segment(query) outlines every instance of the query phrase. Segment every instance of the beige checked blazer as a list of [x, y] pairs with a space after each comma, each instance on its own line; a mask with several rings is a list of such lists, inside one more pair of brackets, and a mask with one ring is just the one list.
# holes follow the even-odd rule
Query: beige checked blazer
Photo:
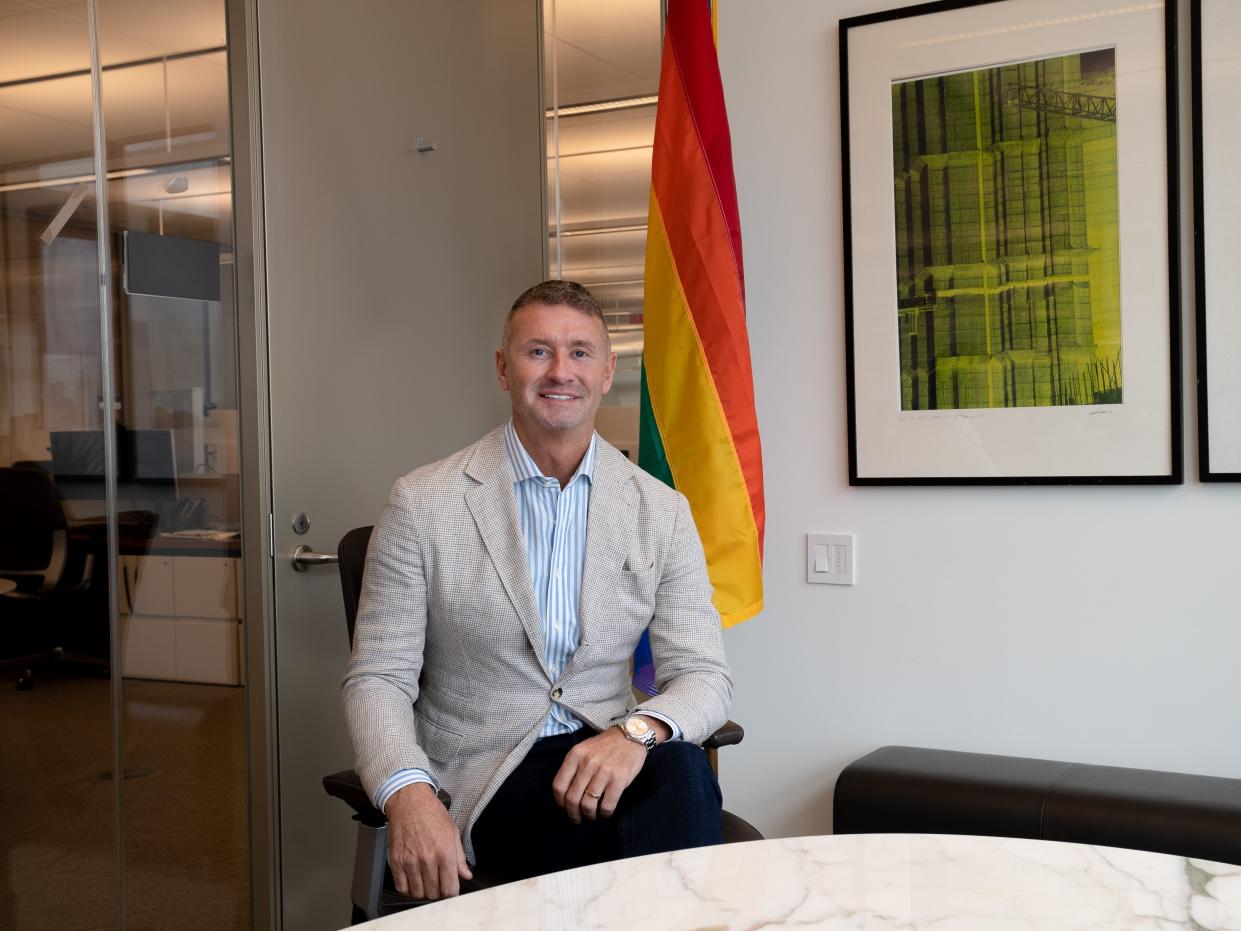
[[343, 696], [359, 774], [370, 796], [399, 768], [425, 768], [453, 798], [451, 813], [461, 832], [467, 856], [473, 862], [470, 833], [477, 816], [532, 745], [555, 700], [598, 731], [620, 720], [635, 707], [630, 687], [630, 657], [648, 624], [661, 694], [641, 704], [676, 721], [687, 741], [701, 742], [725, 721], [733, 690], [701, 544], [685, 497], [632, 465], [618, 450], [599, 439], [592, 481], [579, 612], [581, 644], [559, 678], [554, 680], [543, 665], [544, 638], [520, 530], [513, 475], [499, 428], [466, 449], [405, 476], [395, 484], [370, 543], [350, 664], [343, 683]]

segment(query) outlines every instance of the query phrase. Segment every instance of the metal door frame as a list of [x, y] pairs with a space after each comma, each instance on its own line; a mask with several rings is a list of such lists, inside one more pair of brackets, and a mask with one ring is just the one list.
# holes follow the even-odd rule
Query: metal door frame
[[252, 927], [257, 931], [281, 928], [281, 883], [274, 621], [274, 602], [271, 509], [271, 468], [265, 240], [257, 0], [226, 0], [232, 146], [239, 397], [240, 460], [242, 507], [242, 561], [246, 670], [246, 724], [249, 788], [250, 887]]

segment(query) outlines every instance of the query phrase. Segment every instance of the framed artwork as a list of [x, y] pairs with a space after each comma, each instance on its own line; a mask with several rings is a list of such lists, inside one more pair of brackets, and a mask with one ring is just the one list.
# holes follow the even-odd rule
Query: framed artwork
[[1181, 483], [1182, 458], [1177, 186], [1175, 1], [1120, 5], [1107, 0], [947, 0], [840, 21], [840, 46], [850, 484], [947, 484]]
[[1201, 481], [1241, 481], [1241, 314], [1237, 309], [1237, 296], [1241, 291], [1241, 266], [1234, 247], [1241, 235], [1241, 131], [1236, 118], [1236, 89], [1241, 80], [1241, 4], [1234, 0], [1192, 0], [1191, 13], [1193, 128], [1193, 168], [1195, 188], [1195, 254], [1198, 388], [1199, 474]]

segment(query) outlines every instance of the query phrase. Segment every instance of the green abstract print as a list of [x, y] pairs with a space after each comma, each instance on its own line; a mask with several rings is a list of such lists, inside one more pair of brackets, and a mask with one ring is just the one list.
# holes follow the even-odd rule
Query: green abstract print
[[1114, 49], [1107, 49], [895, 83], [892, 95], [901, 408], [908, 411], [1117, 404], [1122, 402], [1120, 282]]

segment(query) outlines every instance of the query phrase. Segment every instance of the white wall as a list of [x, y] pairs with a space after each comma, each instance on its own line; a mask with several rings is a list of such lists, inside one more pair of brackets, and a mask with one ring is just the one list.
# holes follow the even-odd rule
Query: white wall
[[[767, 490], [766, 612], [725, 636], [738, 688], [732, 716], [747, 728], [745, 743], [720, 757], [726, 805], [772, 836], [830, 831], [831, 788], [842, 766], [882, 744], [904, 744], [1241, 777], [1241, 613], [1237, 592], [1241, 485], [1205, 486], [1197, 483], [1188, 138], [1183, 131], [1184, 292], [1186, 485], [1179, 487], [850, 488], [847, 477], [837, 19], [901, 4], [876, 0], [782, 0], [778, 4], [724, 0], [719, 17], [720, 58], [731, 126], [744, 244], [749, 319]], [[804, 583], [804, 533], [809, 530], [854, 531], [858, 542], [858, 584], [853, 588]], [[1183, 114], [1188, 114], [1188, 74], [1182, 66]]]

